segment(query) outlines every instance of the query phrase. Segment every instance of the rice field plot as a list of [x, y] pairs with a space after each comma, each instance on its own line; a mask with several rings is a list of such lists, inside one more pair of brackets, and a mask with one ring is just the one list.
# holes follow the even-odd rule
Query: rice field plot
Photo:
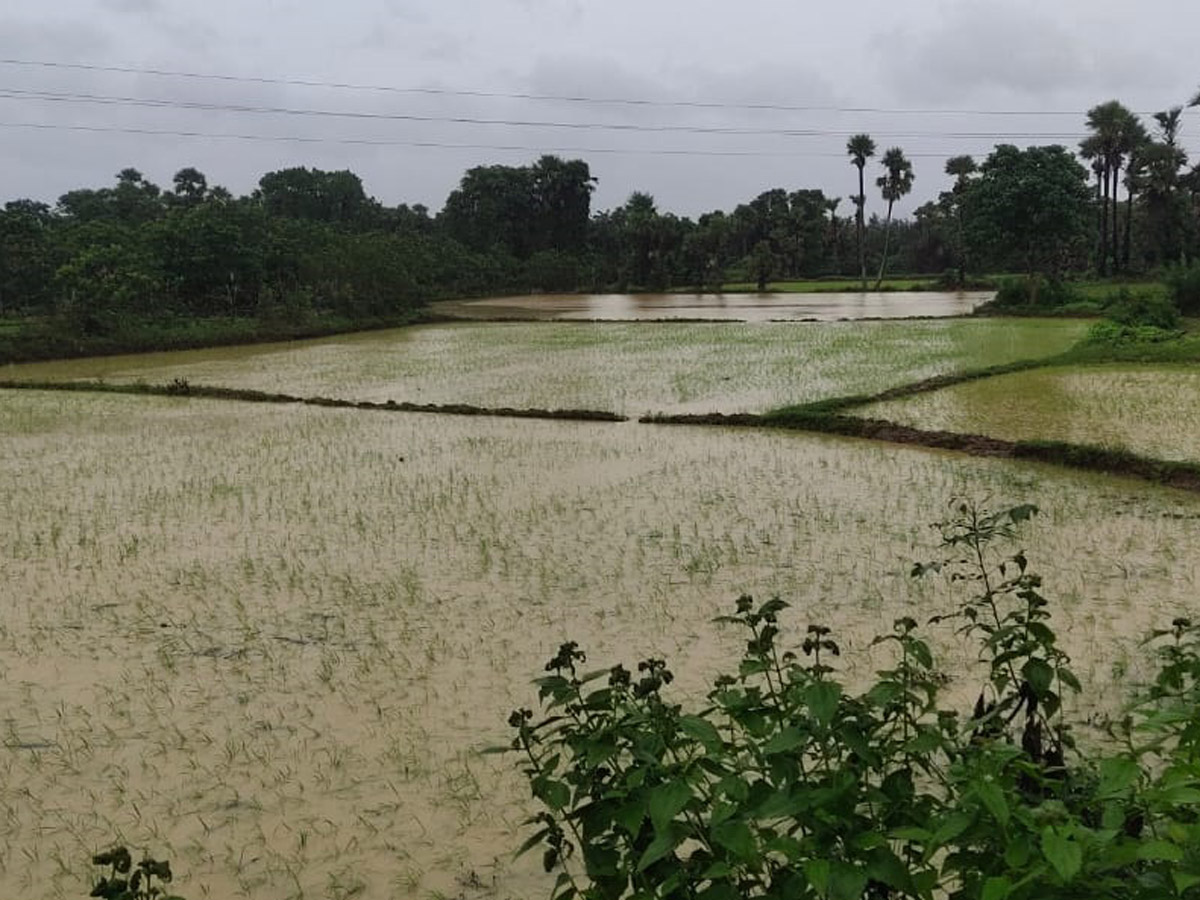
[[1121, 365], [1046, 368], [982, 379], [907, 398], [875, 404], [854, 410], [854, 414], [885, 419], [914, 427], [981, 434], [1011, 440], [1047, 439], [1120, 448], [1158, 459], [1200, 461], [1200, 368], [1195, 366]]
[[1061, 353], [1082, 336], [1087, 324], [1075, 321], [988, 319], [826, 323], [605, 323], [467, 323], [419, 327], [302, 342], [10, 366], [0, 372], [6, 378], [167, 382], [180, 377], [193, 383], [356, 400], [604, 410], [634, 416], [648, 413], [759, 412], [778, 406], [886, 388], [939, 374]]
[[[0, 896], [79, 897], [92, 850], [116, 838], [173, 860], [184, 897], [290, 898], [530, 897], [549, 889], [533, 858], [511, 861], [530, 802], [508, 759], [476, 753], [507, 738], [508, 710], [534, 701], [532, 681], [562, 640], [579, 640], [597, 667], [655, 655], [671, 660], [681, 698], [733, 661], [743, 639], [709, 623], [742, 592], [787, 598], [796, 635], [812, 620], [833, 625], [859, 675], [883, 661], [862, 657], [870, 638], [903, 613], [922, 618], [952, 605], [951, 587], [907, 577], [911, 561], [936, 556], [933, 523], [954, 494], [1044, 506], [1024, 542], [1056, 605], [1064, 642], [1094, 699], [1139, 676], [1139, 634], [1194, 605], [1200, 573], [1200, 498], [1061, 470], [791, 433], [486, 419], [30, 391], [0, 393], [0, 498], [0, 584]], [[954, 667], [971, 664], [946, 627], [934, 638]]]

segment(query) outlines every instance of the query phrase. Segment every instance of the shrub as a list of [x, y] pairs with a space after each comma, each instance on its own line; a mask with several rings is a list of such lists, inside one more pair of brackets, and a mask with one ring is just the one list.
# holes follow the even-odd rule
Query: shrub
[[1056, 308], [1073, 303], [1078, 299], [1065, 282], [1040, 275], [1032, 275], [1027, 277], [1002, 279], [993, 303], [998, 307], [1007, 308], [1017, 307]]
[[1172, 300], [1181, 314], [1191, 316], [1200, 315], [1200, 261], [1194, 261], [1189, 264], [1181, 264], [1170, 267], [1164, 272], [1164, 278], [1169, 288]]
[[1151, 326], [1159, 329], [1170, 330], [1177, 329], [1179, 322], [1179, 310], [1169, 298], [1153, 294], [1133, 293], [1123, 286], [1117, 293], [1109, 298], [1105, 306], [1105, 312], [1108, 317], [1119, 324], [1127, 326]]
[[1081, 690], [1053, 631], [1040, 580], [1022, 552], [999, 555], [995, 543], [1010, 540], [1036, 509], [1025, 505], [992, 513], [962, 503], [942, 527], [946, 559], [913, 568], [916, 577], [939, 573], [970, 587], [970, 594], [949, 617], [978, 646], [985, 671], [974, 709], [963, 712], [943, 705], [946, 681], [915, 619], [904, 617], [874, 643], [890, 649], [890, 659], [867, 690], [853, 692], [837, 677], [838, 641], [828, 628], [812, 624], [795, 650], [780, 641], [784, 601], [739, 598], [734, 615], [719, 619], [747, 634], [746, 650], [735, 672], [717, 678], [703, 705], [688, 711], [669, 697], [672, 675], [662, 659], [584, 674], [585, 655], [575, 643], [564, 644], [537, 682], [546, 717], [523, 708], [509, 717], [526, 777], [543, 807], [522, 850], [542, 847], [544, 868], [556, 873], [555, 900], [637, 898], [883, 900], [890, 898], [1014, 900], [1195, 897], [1200, 886], [1200, 630], [1183, 618], [1153, 637], [1163, 664], [1153, 688], [1112, 731], [1116, 741], [1080, 752], [1063, 713], [1063, 695]]

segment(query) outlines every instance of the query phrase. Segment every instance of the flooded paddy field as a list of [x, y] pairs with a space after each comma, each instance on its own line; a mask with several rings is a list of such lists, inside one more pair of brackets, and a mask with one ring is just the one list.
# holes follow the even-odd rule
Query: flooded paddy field
[[607, 320], [628, 321], [670, 319], [707, 319], [757, 322], [809, 319], [823, 321], [854, 319], [966, 315], [994, 296], [994, 292], [857, 292], [766, 293], [554, 294], [544, 294], [439, 303], [434, 307], [453, 315], [468, 318], [531, 318], [551, 320]]
[[[863, 673], [872, 666], [860, 651], [899, 614], [926, 617], [953, 605], [950, 586], [908, 578], [911, 561], [937, 556], [934, 523], [954, 495], [1044, 507], [1022, 541], [1034, 568], [1044, 573], [1064, 642], [1092, 699], [1138, 678], [1140, 634], [1194, 605], [1200, 574], [1200, 497], [1040, 466], [802, 434], [468, 418], [178, 399], [1, 391], [0, 566], [6, 601], [0, 609], [0, 896], [79, 896], [92, 849], [117, 837], [172, 859], [187, 898], [531, 897], [549, 890], [535, 859], [511, 860], [530, 801], [506, 758], [476, 753], [507, 738], [507, 712], [535, 700], [530, 681], [562, 640], [579, 640], [595, 667], [664, 655], [680, 676], [675, 696], [685, 697], [734, 660], [742, 639], [708, 623], [741, 593], [782, 596], [796, 606], [786, 620], [799, 633], [810, 620], [832, 625]], [[934, 641], [955, 667], [971, 659], [944, 626]]]
[[455, 323], [291, 343], [66, 361], [0, 368], [0, 378], [168, 382], [178, 377], [199, 384], [380, 402], [465, 403], [486, 406], [596, 409], [633, 416], [649, 413], [760, 412], [778, 406], [858, 393], [870, 393], [931, 376], [1025, 359], [1049, 357], [1065, 350], [1086, 332], [1086, 322], [1057, 320], [951, 319], [894, 322], [750, 324], [740, 323]]
[[879, 403], [855, 410], [856, 414], [928, 429], [974, 433], [1011, 440], [1046, 439], [1121, 448], [1162, 460], [1200, 461], [1200, 372], [1195, 365], [1117, 365], [1044, 368], [978, 380], [894, 401]]

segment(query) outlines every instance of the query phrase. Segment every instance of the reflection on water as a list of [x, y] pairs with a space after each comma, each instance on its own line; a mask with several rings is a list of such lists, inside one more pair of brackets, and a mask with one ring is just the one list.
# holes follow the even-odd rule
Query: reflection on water
[[441, 303], [442, 310], [450, 314], [471, 317], [530, 317], [566, 320], [712, 319], [746, 321], [867, 319], [965, 315], [993, 296], [987, 292], [936, 293], [932, 292], [685, 294], [548, 294]]

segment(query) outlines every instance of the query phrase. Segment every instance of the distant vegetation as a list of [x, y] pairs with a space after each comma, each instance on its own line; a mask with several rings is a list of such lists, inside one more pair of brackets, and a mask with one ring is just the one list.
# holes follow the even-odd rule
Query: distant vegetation
[[[839, 216], [841, 199], [817, 190], [770, 190], [728, 212], [716, 210], [692, 220], [659, 210], [652, 196], [637, 191], [617, 209], [592, 212], [593, 177], [587, 162], [546, 155], [528, 166], [480, 166], [467, 171], [436, 216], [421, 205], [389, 207], [370, 197], [356, 174], [295, 168], [267, 173], [249, 196], [236, 197], [193, 168], [182, 168], [164, 190], [134, 169], [121, 170], [112, 187], [68, 191], [53, 206], [30, 200], [11, 200], [0, 212], [0, 360], [288, 337], [408, 321], [430, 300], [533, 291], [716, 289], [735, 283], [764, 289], [774, 282], [857, 276], [860, 287], [882, 286], [887, 271], [923, 276], [947, 288], [977, 284], [984, 273], [1012, 272], [1057, 283], [1070, 274], [1133, 275], [1169, 269], [1177, 304], [1186, 312], [1200, 310], [1200, 274], [1187, 264], [1200, 252], [1200, 173], [1177, 143], [1181, 109], [1158, 113], [1153, 138], [1135, 115], [1113, 100], [1088, 112], [1090, 135], [1078, 151], [1091, 172], [1063, 147], [997, 147], [983, 162], [957, 155], [944, 164], [955, 183], [905, 221], [892, 221], [893, 204], [912, 190], [917, 174], [900, 147], [884, 151], [875, 184], [885, 216], [867, 216], [867, 170], [877, 150], [869, 134], [851, 137], [846, 148], [854, 170], [853, 215]], [[1032, 281], [1013, 305], [1046, 306], [1046, 297]], [[1055, 308], [1070, 304], [1066, 293], [1050, 297]]]

